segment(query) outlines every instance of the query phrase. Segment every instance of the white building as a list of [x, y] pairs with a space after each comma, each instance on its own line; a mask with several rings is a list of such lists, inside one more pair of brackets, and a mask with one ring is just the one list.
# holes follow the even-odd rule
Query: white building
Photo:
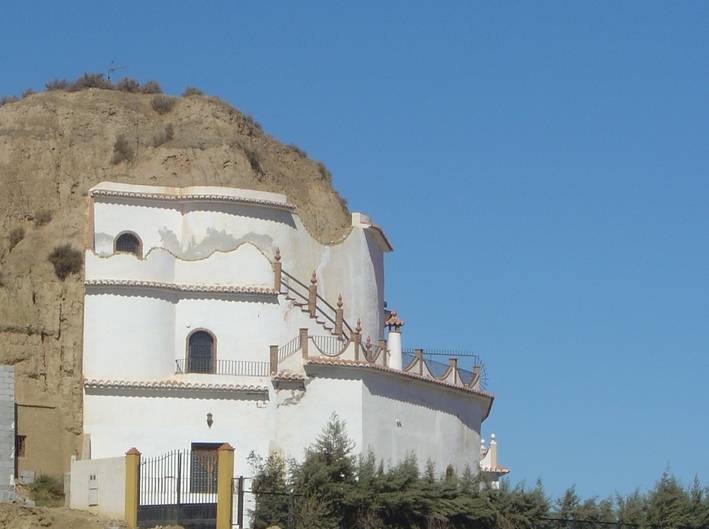
[[341, 242], [323, 246], [309, 235], [295, 209], [282, 194], [217, 187], [172, 188], [103, 183], [90, 190], [90, 232], [85, 264], [84, 353], [84, 429], [88, 454], [93, 458], [118, 456], [134, 445], [147, 457], [175, 448], [212, 449], [225, 441], [235, 447], [237, 473], [244, 473], [249, 452], [265, 455], [274, 449], [298, 459], [319, 434], [333, 411], [343, 418], [359, 452], [373, 449], [378, 458], [395, 463], [413, 451], [422, 465], [430, 458], [442, 472], [449, 464], [458, 470], [479, 465], [481, 422], [488, 416], [494, 397], [480, 388], [480, 367], [468, 372], [459, 369], [452, 358], [444, 372], [433, 372], [421, 353], [402, 355], [397, 315], [388, 315], [388, 344], [385, 340], [383, 255], [392, 249], [383, 231], [361, 214], [353, 213], [351, 233]]

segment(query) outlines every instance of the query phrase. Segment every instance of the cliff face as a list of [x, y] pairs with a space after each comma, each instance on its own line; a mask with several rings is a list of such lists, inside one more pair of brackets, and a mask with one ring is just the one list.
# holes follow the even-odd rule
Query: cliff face
[[[313, 237], [324, 243], [341, 240], [349, 231], [350, 219], [345, 204], [332, 188], [328, 171], [295, 148], [281, 144], [261, 131], [257, 123], [217, 99], [200, 96], [173, 98], [88, 88], [79, 92], [55, 91], [32, 95], [0, 107], [0, 364], [15, 364], [19, 428], [29, 431], [25, 468], [54, 474], [67, 469], [70, 454], [80, 452], [82, 381], [81, 369], [83, 290], [81, 272], [59, 280], [48, 257], [55, 247], [68, 243], [82, 253], [86, 243], [87, 189], [103, 180], [169, 186], [220, 185], [286, 193]], [[61, 462], [53, 462], [59, 452]]]

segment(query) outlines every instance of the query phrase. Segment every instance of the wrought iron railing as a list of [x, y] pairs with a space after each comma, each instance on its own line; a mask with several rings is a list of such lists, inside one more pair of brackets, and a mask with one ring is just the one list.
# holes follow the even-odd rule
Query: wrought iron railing
[[176, 374], [195, 373], [226, 375], [255, 376], [269, 376], [269, 362], [261, 361], [237, 360], [219, 360], [188, 358], [187, 360], [183, 359], [176, 360]]
[[349, 345], [349, 341], [337, 336], [310, 336], [310, 340], [318, 351], [323, 355], [332, 357], [341, 355]]
[[[310, 287], [293, 276], [286, 271], [282, 271], [282, 289], [284, 294], [292, 294], [296, 296], [300, 299], [299, 303], [303, 304], [307, 307], [309, 301]], [[336, 317], [337, 313], [336, 309], [319, 294], [316, 293], [316, 315], [323, 316], [334, 328], [336, 325]], [[347, 321], [343, 319], [342, 330], [344, 338], [347, 339], [353, 334], [353, 330]]]
[[[416, 350], [422, 351], [423, 360], [431, 375], [436, 378], [442, 378], [449, 369], [451, 364], [433, 359], [442, 357], [451, 358], [456, 358], [458, 361], [458, 376], [462, 383], [470, 386], [475, 376], [472, 369], [479, 368], [480, 387], [485, 390], [487, 383], [487, 375], [484, 365], [477, 354], [461, 352], [456, 350], [430, 349], [409, 349], [402, 352], [402, 363], [404, 370], [413, 363], [416, 357]], [[471, 369], [467, 368], [469, 365]]]
[[301, 348], [300, 343], [300, 336], [297, 336], [285, 344], [279, 347], [278, 352], [278, 361], [280, 362], [292, 355], [296, 352]]

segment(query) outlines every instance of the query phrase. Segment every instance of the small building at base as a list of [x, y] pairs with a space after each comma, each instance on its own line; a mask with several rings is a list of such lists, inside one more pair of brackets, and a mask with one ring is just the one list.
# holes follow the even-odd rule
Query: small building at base
[[308, 232], [285, 195], [220, 187], [169, 188], [104, 182], [89, 190], [90, 224], [85, 260], [84, 346], [83, 350], [85, 458], [120, 457], [129, 447], [137, 446], [144, 456], [155, 456], [172, 449], [214, 450], [224, 442], [236, 448], [236, 468], [245, 470], [250, 453], [264, 456], [274, 450], [299, 460], [333, 414], [343, 419], [359, 454], [372, 450], [378, 459], [394, 464], [413, 452], [422, 466], [432, 460], [441, 473], [450, 465], [461, 473], [467, 466], [477, 472], [481, 460], [481, 424], [490, 412], [494, 396], [483, 388], [482, 364], [476, 362], [463, 369], [455, 357], [440, 365], [422, 350], [401, 350], [401, 320], [384, 310], [384, 254], [393, 250], [382, 230], [363, 214], [353, 213], [351, 231], [342, 241], [328, 245], [317, 242]]

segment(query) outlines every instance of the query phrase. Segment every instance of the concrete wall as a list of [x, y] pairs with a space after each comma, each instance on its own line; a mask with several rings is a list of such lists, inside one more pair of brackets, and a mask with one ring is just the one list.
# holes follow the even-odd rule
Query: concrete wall
[[[71, 462], [70, 485], [70, 507], [76, 509], [87, 510], [102, 516], [113, 518], [123, 519], [125, 514], [125, 457], [107, 458]], [[90, 476], [95, 476], [95, 480], [90, 486]], [[95, 484], [96, 488], [94, 492], [89, 491]]]
[[15, 403], [14, 380], [14, 366], [1, 365], [0, 370], [0, 501], [9, 501], [11, 494], [14, 489], [15, 459]]

